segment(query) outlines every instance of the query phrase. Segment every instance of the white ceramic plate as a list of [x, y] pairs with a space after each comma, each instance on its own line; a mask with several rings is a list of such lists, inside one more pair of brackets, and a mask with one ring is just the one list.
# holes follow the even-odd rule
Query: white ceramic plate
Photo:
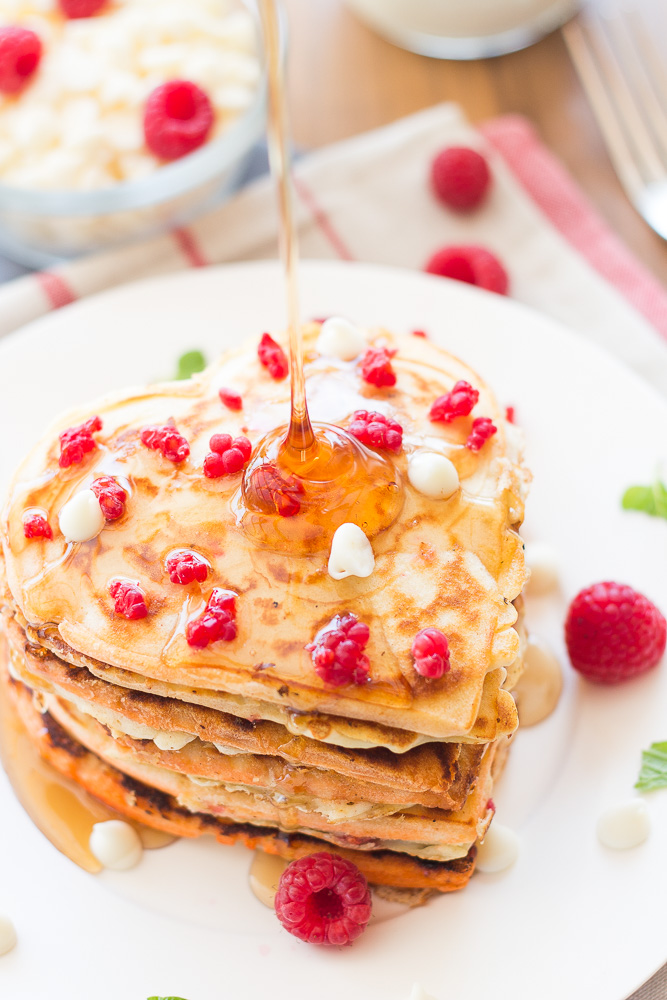
[[[632, 795], [642, 746], [667, 737], [667, 669], [609, 691], [590, 686], [569, 675], [559, 710], [542, 726], [520, 733], [496, 798], [499, 820], [519, 830], [524, 845], [517, 865], [501, 875], [476, 875], [465, 891], [437, 899], [422, 909], [372, 926], [353, 948], [335, 952], [309, 947], [288, 936], [247, 888], [248, 852], [205, 842], [183, 842], [147, 855], [138, 870], [90, 877], [56, 852], [24, 815], [3, 775], [0, 779], [0, 906], [16, 923], [20, 945], [0, 962], [0, 993], [9, 1000], [143, 1000], [154, 993], [198, 1000], [341, 1000], [407, 1000], [416, 979], [439, 1000], [536, 1000], [621, 1000], [667, 960], [665, 932], [667, 797], [659, 792], [648, 799], [654, 833], [641, 848], [616, 853], [600, 847], [594, 830], [601, 810]], [[562, 594], [530, 603], [530, 624], [563, 654], [561, 631], [567, 600], [581, 587], [602, 578], [628, 581], [667, 608], [667, 523], [620, 511], [619, 498], [627, 484], [649, 481], [658, 460], [666, 458], [667, 405], [645, 384], [607, 355], [548, 319], [513, 303], [440, 278], [370, 266], [310, 263], [302, 268], [303, 316], [339, 314], [403, 332], [421, 328], [485, 375], [503, 402], [513, 404], [527, 435], [529, 460], [535, 476], [524, 534], [554, 544], [562, 558]], [[108, 390], [169, 375], [180, 352], [197, 346], [212, 356], [240, 338], [284, 325], [283, 289], [276, 264], [252, 264], [192, 272], [128, 286], [69, 307], [27, 327], [0, 344], [0, 477], [3, 488], [13, 467], [56, 412]]]

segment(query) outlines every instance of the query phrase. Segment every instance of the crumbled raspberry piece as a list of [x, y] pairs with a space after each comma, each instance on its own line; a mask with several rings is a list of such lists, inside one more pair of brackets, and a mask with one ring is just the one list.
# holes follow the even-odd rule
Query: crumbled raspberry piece
[[207, 578], [209, 567], [205, 559], [194, 552], [183, 550], [170, 555], [166, 562], [166, 568], [172, 583], [186, 585], [195, 581], [204, 582]]
[[515, 407], [513, 406], [506, 407], [505, 418], [507, 422], [514, 424], [515, 422]]
[[424, 330], [418, 329], [416, 329], [412, 331], [412, 335], [419, 338], [428, 339], [428, 335]]
[[362, 685], [369, 680], [369, 659], [363, 651], [369, 640], [369, 627], [358, 620], [353, 613], [334, 616], [328, 625], [317, 634], [314, 641], [305, 647], [310, 654], [316, 673], [325, 683], [337, 687], [353, 684]]
[[28, 539], [41, 537], [49, 540], [53, 538], [53, 532], [47, 520], [43, 515], [37, 514], [33, 514], [26, 517], [23, 522], [24, 536]]
[[216, 434], [211, 437], [210, 442], [211, 452], [206, 455], [203, 465], [204, 474], [209, 478], [215, 478], [236, 473], [242, 470], [249, 460], [252, 450], [252, 445], [248, 438], [242, 435], [234, 439], [228, 434]]
[[385, 348], [369, 348], [364, 355], [360, 363], [362, 377], [365, 381], [378, 387], [392, 386], [396, 385], [396, 375], [391, 364], [391, 358], [397, 354], [397, 349], [390, 350]]
[[60, 434], [61, 453], [59, 460], [60, 467], [65, 468], [82, 461], [85, 455], [96, 448], [96, 443], [92, 436], [93, 433], [102, 429], [102, 422], [99, 416], [95, 416], [78, 426], [68, 429]]
[[164, 457], [175, 464], [182, 462], [189, 456], [190, 450], [188, 442], [178, 431], [174, 423], [170, 421], [164, 426], [149, 426], [143, 429], [140, 436], [143, 444], [150, 449], [160, 451]]
[[91, 17], [100, 11], [106, 4], [108, 0], [58, 0], [62, 12], [67, 18], [72, 19], [86, 18]]
[[575, 597], [570, 606], [565, 625], [565, 637], [571, 663], [575, 669], [592, 681], [609, 685], [618, 683], [645, 672], [656, 666], [664, 654], [667, 641], [667, 623], [659, 610], [648, 598], [626, 585], [605, 581], [585, 588]]
[[136, 620], [146, 617], [148, 613], [145, 597], [140, 588], [136, 585], [127, 581], [114, 581], [109, 588], [109, 593], [114, 602], [114, 612], [130, 620]]
[[395, 452], [399, 452], [402, 446], [403, 428], [399, 423], [390, 420], [381, 413], [361, 410], [353, 413], [351, 422], [348, 429], [350, 434], [369, 447]]
[[193, 151], [204, 143], [213, 125], [214, 119], [214, 109], [208, 96], [200, 87], [189, 81], [175, 80], [162, 84], [153, 90], [146, 101], [144, 116], [144, 132], [147, 145], [154, 154], [164, 160], [175, 160]]
[[97, 497], [102, 511], [107, 521], [116, 520], [124, 514], [127, 497], [127, 492], [111, 477], [101, 477], [94, 481], [90, 488]]
[[413, 641], [411, 651], [414, 658], [414, 669], [422, 676], [435, 679], [442, 677], [450, 668], [448, 640], [444, 633], [433, 627], [429, 627], [418, 632]]
[[205, 611], [197, 618], [189, 622], [186, 627], [186, 639], [189, 645], [195, 648], [203, 648], [215, 641], [232, 641], [237, 635], [235, 600], [237, 595], [230, 591], [219, 588], [214, 588], [208, 600]]
[[438, 152], [431, 165], [431, 180], [434, 191], [438, 198], [449, 207], [459, 212], [467, 212], [479, 206], [486, 196], [491, 180], [491, 176], [486, 159], [478, 152], [467, 147], [451, 147]]
[[37, 34], [31, 30], [12, 25], [0, 28], [0, 92], [7, 94], [15, 94], [21, 91], [28, 83], [36, 71], [42, 55], [42, 43]]
[[365, 877], [352, 862], [326, 852], [318, 852], [291, 862], [281, 875], [275, 900], [275, 911], [282, 925], [289, 933], [306, 942], [325, 945], [340, 946], [349, 944], [363, 933], [370, 918], [372, 907], [370, 891]]
[[242, 398], [239, 394], [228, 388], [224, 387], [219, 389], [219, 396], [222, 402], [228, 409], [236, 411], [241, 411], [243, 404]]
[[491, 810], [489, 811], [495, 812], [496, 808], [494, 801], [491, 797], [487, 802], [486, 805], [486, 811]]
[[473, 420], [472, 429], [465, 443], [465, 447], [473, 452], [478, 452], [483, 446], [487, 440], [497, 433], [497, 429], [489, 417], [480, 417]]
[[281, 380], [287, 376], [289, 369], [287, 358], [284, 351], [268, 333], [264, 333], [258, 347], [258, 356], [261, 363], [269, 372], [272, 377], [277, 380]]
[[479, 399], [479, 391], [472, 386], [467, 381], [461, 380], [456, 383], [450, 392], [440, 396], [432, 404], [429, 414], [429, 419], [433, 422], [441, 422], [448, 423], [459, 417], [469, 415]]
[[283, 517], [289, 517], [297, 515], [301, 508], [300, 496], [304, 495], [305, 491], [303, 484], [295, 477], [282, 474], [275, 465], [265, 464], [255, 469], [250, 476], [249, 491], [254, 495], [260, 506], [268, 512], [275, 513]]
[[504, 295], [508, 292], [509, 282], [507, 273], [497, 257], [482, 246], [447, 246], [435, 253], [426, 264], [425, 270], [429, 273], [475, 285], [481, 288]]

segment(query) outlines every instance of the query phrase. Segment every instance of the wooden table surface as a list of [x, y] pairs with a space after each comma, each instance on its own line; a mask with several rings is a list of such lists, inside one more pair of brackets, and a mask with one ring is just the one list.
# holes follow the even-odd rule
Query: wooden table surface
[[402, 50], [378, 36], [355, 17], [340, 0], [284, 0], [290, 27], [289, 80], [291, 117], [295, 141], [304, 148], [314, 148], [377, 127], [441, 101], [452, 100], [460, 104], [473, 123], [507, 112], [520, 112], [533, 122], [545, 143], [559, 156], [605, 219], [649, 269], [667, 285], [667, 244], [644, 223], [627, 199], [610, 164], [602, 139], [559, 32], [520, 52], [494, 59], [463, 62], [430, 59]]

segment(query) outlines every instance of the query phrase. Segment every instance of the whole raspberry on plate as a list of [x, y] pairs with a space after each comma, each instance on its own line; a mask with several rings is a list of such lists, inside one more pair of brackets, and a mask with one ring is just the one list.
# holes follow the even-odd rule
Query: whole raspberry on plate
[[0, 29], [0, 93], [15, 94], [21, 91], [28, 83], [36, 71], [42, 55], [42, 44], [40, 39], [34, 31], [17, 26], [10, 25]]
[[148, 97], [144, 113], [144, 132], [147, 145], [154, 154], [164, 160], [175, 160], [193, 151], [205, 142], [214, 123], [214, 110], [208, 95], [193, 82], [182, 80], [174, 80], [158, 86]]
[[485, 198], [491, 182], [491, 176], [486, 159], [479, 152], [467, 147], [450, 147], [437, 154], [431, 165], [431, 182], [436, 196], [445, 204], [456, 211], [467, 212], [477, 208]]
[[363, 933], [370, 918], [372, 907], [370, 891], [365, 877], [352, 862], [326, 852], [318, 852], [291, 862], [281, 875], [275, 900], [276, 913], [284, 928], [299, 939], [311, 943], [334, 946], [348, 945]]
[[78, 19], [91, 17], [100, 11], [107, 4], [107, 0], [58, 0], [61, 11], [68, 19]]
[[449, 278], [471, 284], [486, 290], [502, 294], [507, 294], [509, 283], [507, 272], [496, 256], [485, 248], [474, 245], [454, 245], [442, 248], [433, 254], [427, 263], [425, 269], [427, 273]]
[[667, 638], [667, 624], [662, 614], [650, 600], [627, 585], [606, 581], [585, 588], [575, 597], [570, 606], [565, 625], [565, 637], [572, 666], [590, 680], [605, 684], [615, 684], [640, 674], [656, 666], [664, 654]]

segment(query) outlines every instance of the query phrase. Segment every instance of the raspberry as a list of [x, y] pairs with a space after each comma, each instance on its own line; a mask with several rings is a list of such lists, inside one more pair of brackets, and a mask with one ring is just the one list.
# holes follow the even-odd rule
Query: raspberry
[[92, 436], [93, 433], [102, 429], [102, 422], [99, 416], [94, 416], [82, 424], [68, 429], [60, 434], [61, 452], [59, 462], [60, 468], [66, 468], [74, 464], [81, 462], [85, 454], [95, 449], [96, 443]]
[[460, 212], [467, 212], [479, 206], [487, 193], [491, 180], [491, 176], [486, 159], [475, 150], [465, 147], [451, 147], [441, 151], [434, 159], [431, 166], [431, 181], [436, 196], [449, 207]]
[[109, 588], [109, 593], [114, 602], [114, 612], [130, 620], [145, 618], [148, 612], [144, 594], [138, 586], [127, 581], [114, 581]]
[[214, 122], [214, 110], [208, 95], [193, 82], [181, 80], [174, 80], [160, 85], [151, 92], [146, 102], [144, 113], [144, 134], [148, 148], [158, 157], [164, 160], [174, 160], [189, 154], [205, 142]]
[[423, 330], [419, 329], [416, 329], [412, 331], [412, 335], [419, 338], [428, 339], [428, 337], [427, 333]]
[[214, 587], [208, 600], [205, 611], [197, 618], [189, 622], [186, 627], [186, 639], [189, 645], [195, 648], [203, 648], [215, 641], [231, 641], [237, 636], [237, 628], [235, 618], [235, 608], [236, 594], [230, 591]]
[[433, 422], [441, 422], [448, 423], [458, 417], [469, 415], [479, 399], [479, 391], [464, 380], [459, 380], [449, 392], [440, 396], [432, 404], [429, 414], [429, 419]]
[[101, 477], [93, 482], [90, 488], [98, 498], [101, 509], [107, 521], [115, 520], [121, 517], [125, 510], [125, 505], [127, 498], [127, 492], [111, 477]]
[[92, 16], [102, 9], [106, 4], [107, 0], [58, 0], [61, 10], [66, 17], [70, 19], [87, 18]]
[[258, 347], [258, 356], [261, 363], [269, 372], [272, 377], [277, 380], [282, 380], [288, 373], [289, 368], [287, 358], [283, 350], [268, 333], [264, 333]]
[[391, 364], [391, 358], [396, 355], [397, 350], [389, 350], [385, 348], [368, 348], [361, 361], [361, 375], [365, 381], [378, 387], [392, 386], [396, 385], [396, 375]]
[[211, 452], [206, 455], [203, 465], [204, 474], [209, 478], [215, 478], [236, 473], [242, 470], [249, 460], [252, 450], [252, 445], [248, 438], [243, 436], [233, 439], [227, 434], [216, 434], [211, 437], [210, 442]]
[[33, 514], [26, 517], [23, 522], [24, 536], [28, 539], [41, 537], [49, 540], [53, 538], [53, 532], [46, 518], [42, 515], [37, 514]]
[[301, 505], [299, 497], [305, 493], [302, 483], [294, 477], [282, 474], [274, 465], [264, 464], [255, 469], [250, 476], [249, 491], [253, 493], [260, 506], [268, 512], [277, 514], [283, 517], [295, 516], [300, 511]]
[[506, 407], [505, 418], [507, 422], [514, 424], [515, 422], [515, 407], [513, 406]]
[[422, 676], [436, 679], [441, 677], [450, 669], [448, 638], [437, 628], [429, 627], [418, 632], [413, 641], [411, 651], [414, 658], [414, 669]]
[[241, 410], [243, 405], [242, 398], [239, 394], [228, 388], [223, 387], [219, 389], [219, 396], [222, 402], [228, 409], [236, 411]]
[[402, 448], [403, 427], [395, 421], [391, 421], [385, 416], [378, 412], [371, 412], [360, 410], [353, 413], [351, 422], [348, 429], [350, 434], [369, 447], [397, 452]]
[[468, 283], [499, 294], [506, 294], [509, 286], [508, 276], [503, 266], [494, 254], [482, 247], [465, 245], [466, 246], [451, 246], [440, 249], [427, 262], [425, 270], [429, 273]]
[[347, 613], [343, 615], [336, 615], [326, 627], [319, 632], [312, 643], [307, 644], [306, 650], [310, 652], [315, 671], [324, 682], [332, 686], [339, 687], [351, 684], [361, 685], [369, 680], [369, 661], [363, 650], [369, 641], [369, 627], [358, 620], [354, 614]]
[[473, 420], [472, 429], [464, 446], [473, 452], [477, 452], [482, 448], [486, 441], [496, 434], [497, 429], [489, 417], [480, 417]]
[[309, 943], [337, 946], [349, 944], [363, 933], [371, 915], [371, 894], [365, 877], [352, 862], [326, 852], [318, 852], [291, 862], [281, 875], [275, 900], [275, 908], [278, 918], [285, 929], [298, 938]]
[[207, 562], [195, 552], [189, 551], [180, 551], [170, 555], [166, 562], [166, 568], [172, 583], [176, 584], [185, 585], [192, 583], [193, 581], [204, 582], [207, 578], [209, 567]]
[[26, 86], [37, 69], [42, 55], [42, 44], [40, 38], [31, 30], [16, 26], [7, 26], [0, 29], [0, 92], [7, 94], [15, 94], [19, 92]]
[[590, 680], [605, 684], [615, 684], [647, 671], [657, 665], [664, 653], [667, 639], [667, 625], [665, 619], [656, 606], [643, 595], [626, 585], [605, 581], [585, 588], [575, 597], [570, 606], [565, 625], [565, 636], [571, 665]]
[[165, 426], [149, 426], [143, 429], [140, 436], [143, 444], [150, 449], [160, 451], [164, 457], [176, 465], [186, 459], [190, 453], [189, 445], [186, 439], [179, 434], [174, 423], [170, 421]]

